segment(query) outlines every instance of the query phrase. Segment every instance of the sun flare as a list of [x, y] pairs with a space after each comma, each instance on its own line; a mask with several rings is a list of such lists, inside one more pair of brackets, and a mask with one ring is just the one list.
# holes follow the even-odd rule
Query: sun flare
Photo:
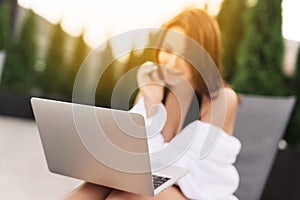
[[185, 7], [192, 6], [203, 8], [206, 6], [208, 11], [213, 15], [217, 14], [221, 4], [222, 0], [179, 0], [175, 1], [171, 0], [156, 0], [148, 1], [132, 0], [128, 1], [110, 0], [87, 0], [83, 1], [61, 0], [18, 0], [19, 5], [26, 8], [31, 8], [36, 13], [52, 23], [62, 22], [62, 28], [69, 34], [73, 36], [77, 36], [84, 32], [84, 38], [86, 42], [90, 47], [94, 48], [100, 44], [112, 35], [138, 28], [158, 28], [165, 21]]

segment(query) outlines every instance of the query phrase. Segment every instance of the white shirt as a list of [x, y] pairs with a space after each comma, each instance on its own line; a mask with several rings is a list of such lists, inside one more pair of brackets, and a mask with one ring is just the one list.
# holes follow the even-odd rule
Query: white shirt
[[[165, 143], [161, 131], [164, 125], [166, 118], [166, 112], [162, 103], [155, 115], [150, 118], [146, 118], [146, 111], [143, 97], [139, 101], [130, 111], [143, 114], [147, 128], [149, 150], [154, 156], [150, 156], [150, 159], [164, 161], [176, 166], [182, 167], [187, 169], [191, 172], [180, 179], [177, 183], [184, 195], [189, 199], [206, 200], [237, 200], [233, 193], [237, 190], [239, 183], [239, 176], [234, 164], [241, 148], [241, 143], [237, 138], [226, 133], [221, 129], [208, 123], [197, 120], [189, 124], [177, 135], [172, 139], [170, 143]], [[200, 157], [200, 152], [207, 147], [208, 141], [210, 148], [208, 154], [204, 157]], [[157, 151], [159, 155], [157, 158]]]

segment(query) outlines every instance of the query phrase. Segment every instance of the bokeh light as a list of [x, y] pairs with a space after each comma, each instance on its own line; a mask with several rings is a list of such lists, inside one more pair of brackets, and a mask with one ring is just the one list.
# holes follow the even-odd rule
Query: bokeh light
[[213, 15], [217, 14], [221, 4], [222, 0], [179, 0], [175, 1], [171, 0], [153, 0], [149, 1], [131, 0], [126, 0], [122, 1], [118, 0], [88, 0], [82, 1], [60, 0], [18, 0], [19, 5], [26, 8], [31, 8], [36, 13], [52, 23], [62, 22], [62, 28], [68, 33], [73, 36], [77, 36], [84, 32], [84, 38], [86, 42], [90, 47], [94, 48], [113, 35], [134, 29], [145, 28], [158, 28], [165, 21], [185, 7], [192, 6], [202, 8], [206, 7], [208, 11]]
[[298, 20], [300, 19], [300, 11], [299, 13], [300, 5], [300, 1], [292, 0], [283, 0], [282, 7], [283, 11], [282, 12], [283, 19], [282, 30], [284, 38], [291, 40], [298, 41], [300, 41], [300, 28]]

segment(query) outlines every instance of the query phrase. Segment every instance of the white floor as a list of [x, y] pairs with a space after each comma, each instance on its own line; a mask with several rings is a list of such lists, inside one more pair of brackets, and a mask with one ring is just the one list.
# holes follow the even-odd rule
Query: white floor
[[53, 174], [48, 171], [40, 139], [35, 122], [31, 120], [0, 116], [0, 200], [57, 200], [65, 194], [77, 186], [82, 183], [82, 181], [54, 174]]

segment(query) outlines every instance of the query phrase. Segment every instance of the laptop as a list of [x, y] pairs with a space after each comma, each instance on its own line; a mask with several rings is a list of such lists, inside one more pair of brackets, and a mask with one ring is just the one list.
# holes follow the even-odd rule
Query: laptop
[[168, 187], [176, 183], [176, 181], [188, 173], [188, 170], [173, 166], [169, 164], [153, 163], [149, 151], [145, 124], [143, 116], [139, 114], [126, 111], [59, 101], [34, 97], [30, 99], [34, 115], [37, 124], [49, 171], [58, 174], [117, 189], [148, 196], [154, 196]]

